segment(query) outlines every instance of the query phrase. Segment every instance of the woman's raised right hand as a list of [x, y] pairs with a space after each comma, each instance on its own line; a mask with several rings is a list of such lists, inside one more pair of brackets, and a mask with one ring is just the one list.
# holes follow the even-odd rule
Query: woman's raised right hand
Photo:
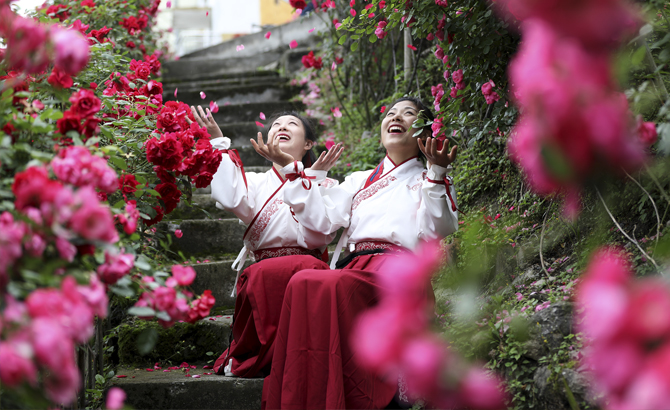
[[[217, 124], [214, 119], [208, 107], [205, 112], [201, 106], [197, 106], [197, 110], [194, 106], [191, 106], [192, 113], [197, 122], [200, 127], [205, 127], [210, 135], [210, 139], [213, 139], [223, 137], [222, 132]], [[193, 122], [187, 117], [186, 119], [189, 124]]]

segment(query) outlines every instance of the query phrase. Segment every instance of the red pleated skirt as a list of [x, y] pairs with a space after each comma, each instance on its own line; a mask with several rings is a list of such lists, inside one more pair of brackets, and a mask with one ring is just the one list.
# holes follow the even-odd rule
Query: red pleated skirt
[[289, 282], [284, 298], [274, 350], [271, 373], [265, 380], [263, 394], [263, 409], [380, 409], [388, 405], [397, 391], [397, 383], [389, 384], [376, 375], [359, 368], [349, 344], [350, 334], [354, 322], [358, 315], [378, 303], [379, 287], [376, 283], [375, 274], [386, 263], [392, 263], [393, 255], [377, 254], [357, 257], [343, 270], [306, 270], [296, 273]]
[[252, 265], [243, 271], [237, 283], [237, 294], [232, 332], [233, 339], [229, 348], [215, 361], [214, 370], [217, 374], [224, 374], [225, 363], [232, 357], [232, 373], [237, 376], [249, 378], [268, 375], [272, 361], [275, 340], [284, 294], [290, 279], [296, 273], [305, 269], [320, 270], [329, 269], [328, 265], [315, 257], [306, 255], [294, 255], [265, 259]]

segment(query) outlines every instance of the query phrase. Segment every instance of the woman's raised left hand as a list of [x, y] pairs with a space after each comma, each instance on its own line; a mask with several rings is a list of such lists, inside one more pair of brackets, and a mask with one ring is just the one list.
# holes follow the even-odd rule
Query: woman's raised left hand
[[280, 140], [273, 137], [275, 136], [269, 137], [268, 144], [264, 143], [262, 133], [258, 131], [257, 141], [250, 139], [252, 145], [256, 152], [268, 160], [281, 166], [282, 168], [294, 162], [294, 158], [289, 154], [281, 150], [278, 144]]
[[344, 146], [340, 143], [338, 143], [329, 150], [322, 152], [317, 161], [309, 169], [315, 170], [328, 171], [334, 166], [344, 150]]
[[434, 164], [446, 168], [455, 161], [458, 147], [455, 145], [449, 149], [449, 140], [447, 139], [443, 145], [442, 149], [438, 151], [438, 140], [434, 138], [428, 137], [424, 145], [424, 143], [421, 138], [417, 138], [417, 142], [421, 151], [426, 157], [429, 164]]

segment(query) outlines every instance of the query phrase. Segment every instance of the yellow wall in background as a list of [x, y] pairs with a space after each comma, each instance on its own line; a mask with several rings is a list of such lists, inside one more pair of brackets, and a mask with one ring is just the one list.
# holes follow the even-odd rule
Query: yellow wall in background
[[286, 0], [260, 0], [261, 20], [261, 25], [279, 25], [290, 21], [294, 10]]

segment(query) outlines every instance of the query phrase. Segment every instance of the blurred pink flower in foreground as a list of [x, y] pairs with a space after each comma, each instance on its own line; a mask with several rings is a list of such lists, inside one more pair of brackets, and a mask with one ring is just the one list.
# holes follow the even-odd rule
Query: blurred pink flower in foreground
[[413, 399], [422, 398], [438, 408], [456, 408], [491, 409], [504, 408], [504, 395], [499, 387], [500, 382], [496, 377], [492, 377], [479, 367], [469, 365], [462, 357], [451, 351], [440, 337], [430, 331], [430, 319], [433, 308], [427, 297], [430, 286], [430, 278], [442, 262], [443, 254], [439, 240], [422, 245], [416, 254], [399, 255], [395, 261], [379, 274], [378, 279], [383, 290], [379, 304], [359, 317], [350, 340], [360, 366], [387, 376], [389, 380], [396, 381], [401, 374], [407, 382], [409, 396]]
[[116, 387], [112, 387], [109, 391], [107, 395], [106, 405], [107, 409], [112, 410], [118, 410], [123, 408], [124, 403], [126, 396], [125, 392], [120, 388]]
[[605, 395], [603, 401], [608, 409], [656, 409], [667, 408], [670, 401], [670, 314], [670, 289], [667, 282], [658, 277], [653, 277], [635, 280], [629, 263], [621, 250], [602, 249], [594, 255], [576, 292], [576, 301], [578, 306], [577, 327], [586, 336], [588, 343], [585, 350], [584, 362], [591, 369], [595, 382], [594, 390]]

